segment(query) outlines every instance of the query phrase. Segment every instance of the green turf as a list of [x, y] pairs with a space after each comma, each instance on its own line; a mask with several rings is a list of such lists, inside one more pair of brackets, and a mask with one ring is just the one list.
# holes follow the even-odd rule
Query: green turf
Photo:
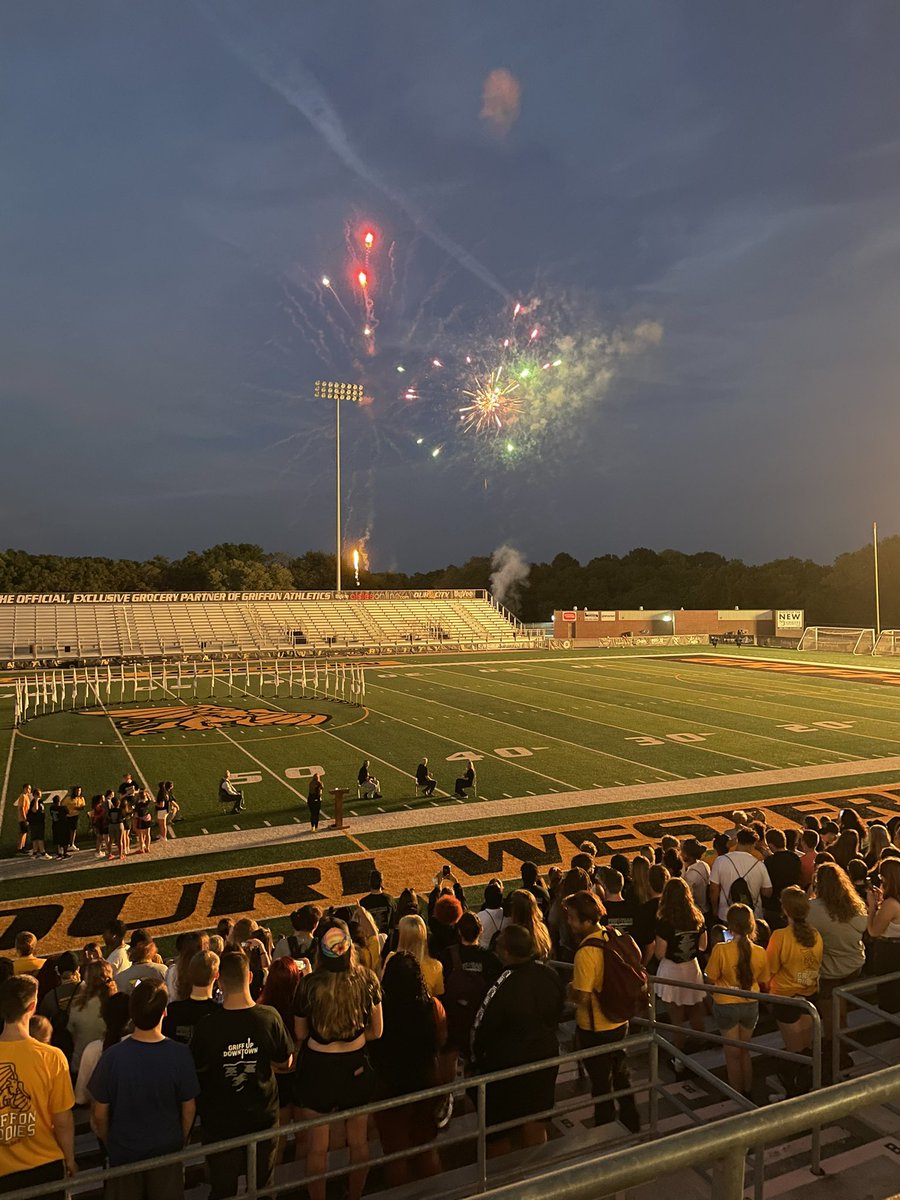
[[[118, 784], [125, 770], [142, 774], [153, 790], [160, 779], [172, 779], [183, 810], [178, 835], [198, 837], [198, 857], [215, 848], [216, 831], [305, 823], [306, 777], [287, 777], [299, 769], [324, 768], [326, 787], [349, 786], [348, 811], [363, 816], [385, 810], [413, 811], [433, 804], [413, 795], [411, 772], [425, 753], [443, 791], [434, 798], [460, 816], [464, 809], [450, 794], [467, 752], [478, 756], [478, 801], [553, 794], [541, 818], [545, 824], [617, 816], [615, 804], [568, 811], [563, 797], [570, 790], [752, 773], [763, 770], [876, 759], [900, 754], [900, 718], [892, 688], [877, 683], [688, 663], [663, 650], [629, 650], [410, 657], [367, 665], [366, 711], [343, 705], [280, 697], [248, 698], [218, 682], [214, 699], [221, 705], [328, 714], [329, 723], [319, 728], [237, 727], [119, 736], [109, 717], [64, 712], [30, 720], [16, 736], [0, 837], [3, 853], [10, 854], [15, 842], [14, 798], [26, 778], [46, 790], [80, 783], [88, 795]], [[248, 807], [238, 818], [222, 814], [215, 793], [223, 768], [261, 776], [243, 785]], [[460, 824], [360, 836], [363, 845], [377, 847], [460, 836]], [[355, 774], [364, 756], [370, 758], [385, 795], [382, 801], [355, 800]], [[465, 826], [471, 833], [529, 827], [537, 817], [501, 816]], [[651, 812], [690, 806], [697, 800], [684, 796], [629, 805], [629, 811]], [[154, 859], [114, 869], [153, 879], [172, 866]], [[217, 854], [223, 867], [266, 861], [257, 850]], [[103, 868], [74, 875], [76, 887], [114, 879]], [[871, 666], [846, 657], [803, 654], [802, 661]], [[0, 728], [0, 762], [5, 770], [9, 740], [8, 719]], [[758, 660], [794, 658], [790, 653], [741, 650]], [[728, 799], [766, 798], [773, 790], [748, 788]], [[176, 698], [162, 694], [153, 696], [153, 706], [179, 707]], [[198, 703], [211, 700], [209, 679], [200, 679]], [[711, 653], [707, 647], [685, 647], [683, 657]], [[197, 869], [192, 859], [177, 860], [179, 873]], [[837, 790], [855, 785], [849, 777], [827, 784]], [[736, 655], [733, 646], [712, 652], [723, 660]], [[798, 790], [816, 791], [815, 783], [804, 782]]]

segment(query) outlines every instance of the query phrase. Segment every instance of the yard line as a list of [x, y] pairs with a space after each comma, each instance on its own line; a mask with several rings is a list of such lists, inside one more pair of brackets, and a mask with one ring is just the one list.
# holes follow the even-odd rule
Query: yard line
[[[688, 717], [677, 718], [686, 724], [693, 724], [705, 728], [733, 733], [745, 738], [753, 738], [775, 743], [779, 745], [799, 745], [808, 750], [807, 744], [794, 742], [787, 739], [716, 724], [706, 721]], [[692, 744], [692, 748], [707, 753], [711, 753], [748, 763], [758, 763], [769, 769], [777, 769], [776, 764], [699, 745]], [[562, 692], [512, 681], [494, 680], [490, 682], [520, 687], [546, 694], [562, 696], [566, 699], [574, 701], [578, 698], [570, 692]], [[646, 710], [605, 700], [597, 700], [596, 703], [628, 712], [645, 714]], [[609, 728], [627, 729], [634, 733], [641, 734], [642, 730], [629, 726], [622, 726], [609, 722], [590, 721], [594, 724], [604, 725]], [[586, 721], [591, 719], [578, 716], [574, 713], [561, 712], [541, 706], [528, 706], [531, 707], [542, 707], [542, 711], [552, 712], [577, 720]], [[835, 755], [844, 760], [854, 760], [861, 756], [835, 750], [827, 750], [823, 752]], [[585, 684], [586, 687], [608, 693], [609, 689], [597, 685]], [[478, 694], [485, 695], [479, 688]], [[697, 707], [710, 707], [698, 704]], [[540, 679], [539, 675], [534, 677]]]
[[15, 726], [12, 731], [2, 787], [2, 793], [0, 793], [0, 826], [2, 826], [2, 821], [5, 809], [13, 756], [14, 745], [17, 732]]
[[[522, 701], [528, 708], [565, 717], [571, 720], [586, 722], [603, 728], [623, 730], [640, 735], [644, 730], [631, 726], [623, 726], [607, 721], [600, 721], [590, 718], [580, 716], [575, 713], [552, 709], [544, 705], [532, 704], [526, 701]], [[690, 748], [704, 753], [717, 755], [745, 763], [758, 763], [770, 770], [776, 768], [777, 764], [757, 760], [744, 755], [739, 755], [709, 747], [692, 744]], [[603, 753], [634, 765], [660, 773], [672, 775], [679, 778], [685, 778], [685, 776], [635, 760], [630, 759], [604, 751], [592, 751], [596, 753]], [[571, 700], [576, 699], [570, 693], [549, 691], [546, 689], [511, 681], [494, 680], [490, 683], [498, 683], [513, 687], [517, 687], [548, 694], [560, 695]], [[768, 738], [763, 735], [748, 734], [744, 731], [736, 730], [729, 730], [725, 727], [711, 725], [701, 721], [693, 721], [684, 718], [686, 724], [693, 724], [708, 728], [725, 730], [729, 732], [738, 733], [746, 737], [761, 737], [767, 740], [782, 744], [782, 739]], [[451, 684], [441, 683], [444, 688], [452, 690], [462, 691], [469, 695], [473, 694], [473, 688], [455, 687]], [[487, 698], [497, 698], [479, 689], [474, 689], [474, 694]], [[554, 740], [563, 742], [570, 745], [577, 745], [552, 735], [548, 735]], [[619, 706], [608, 703], [608, 707], [618, 707], [623, 708], [627, 711], [637, 711], [624, 706]], [[592, 747], [577, 746], [578, 749], [591, 751]], [[841, 754], [843, 758], [854, 758], [858, 756]], [[524, 731], [524, 727], [512, 726], [513, 727]], [[830, 753], [840, 753], [834, 751]]]
[[136, 773], [144, 788], [149, 790], [149, 785], [127, 745], [121, 733], [100, 696], [99, 691], [95, 685], [91, 684], [92, 689], [100, 706], [109, 720], [112, 729], [133, 766]]
[[208, 835], [208, 830], [204, 828], [201, 827], [201, 833], [205, 834], [203, 835]]
[[264, 820], [263, 822], [264, 826], [269, 827], [271, 828], [271, 824], [268, 820]]
[[[729, 712], [739, 716], [746, 716], [750, 719], [778, 724], [779, 718], [762, 714], [753, 714], [706, 703], [694, 698], [699, 687], [703, 686], [703, 695], [708, 698], [715, 697], [731, 700], [744, 700], [755, 705], [771, 708], [781, 708], [796, 720], [800, 720], [797, 708], [805, 715], [810, 713], [831, 716], [840, 715], [853, 716], [862, 721], [872, 721], [877, 723], [896, 724], [887, 718], [861, 715], [847, 711], [845, 707], [818, 709], [804, 703], [804, 696], [820, 694], [805, 691], [798, 684], [793, 692], [769, 691], [762, 685], [759, 690], [764, 694], [796, 697], [799, 703], [795, 704], [765, 700], [756, 695], [734, 690], [710, 691], [702, 684], [702, 676], [695, 683], [680, 675], [675, 678], [686, 685], [680, 688], [677, 683], [667, 683], [651, 670], [643, 673], [647, 678], [634, 679], [629, 675], [611, 675], [612, 680], [621, 678], [652, 689], [659, 687], [671, 689], [687, 696], [684, 701], [654, 696], [653, 700], [664, 700], [670, 703], [683, 703], [698, 708], [719, 712]], [[889, 737], [852, 730], [840, 730], [841, 736], [883, 741], [892, 741]], [[627, 694], [642, 697], [645, 693], [632, 691], [626, 688], [615, 688]], [[789, 745], [806, 745], [779, 737], [777, 740]], [[716, 688], [729, 688], [728, 681], [717, 680]], [[611, 689], [597, 684], [588, 686], [606, 693]], [[865, 700], [853, 700], [854, 704], [871, 706]], [[745, 736], [765, 738], [769, 735], [749, 733]], [[684, 664], [693, 665], [702, 669], [705, 664]], [[829, 696], [840, 699], [833, 691]], [[614, 706], [627, 708], [630, 712], [631, 706]], [[534, 678], [544, 678], [541, 674]], [[827, 751], [834, 754], [839, 751]]]
[[[537, 731], [489, 717], [485, 718], [483, 713], [474, 713], [470, 710], [461, 708], [443, 701], [432, 700], [409, 692], [400, 692], [378, 685], [369, 686], [405, 698], [412, 697], [421, 702], [429, 704], [435, 704], [476, 720], [489, 720], [515, 730], [521, 733], [533, 733]], [[561, 744], [570, 746], [578, 750], [623, 762], [656, 772], [658, 774], [683, 779], [683, 775], [660, 768], [655, 767], [606, 751], [591, 747], [583, 746], [563, 738], [547, 734], [552, 740]], [[503, 758], [478, 749], [477, 753], [502, 762], [507, 765], [519, 767], [521, 769], [558, 783], [562, 783], [566, 786], [578, 790], [574, 785], [523, 766], [516, 760]], [[414, 728], [421, 728], [392, 715], [393, 720], [410, 725]], [[448, 738], [441, 734], [434, 734], [446, 740], [459, 744], [458, 739]], [[454, 688], [451, 690], [466, 691], [462, 688]], [[447, 687], [452, 685], [441, 684], [441, 686]], [[538, 705], [528, 706], [537, 709]]]
[[234, 824], [232, 828], [236, 831], [240, 831], [241, 829], [240, 825]]

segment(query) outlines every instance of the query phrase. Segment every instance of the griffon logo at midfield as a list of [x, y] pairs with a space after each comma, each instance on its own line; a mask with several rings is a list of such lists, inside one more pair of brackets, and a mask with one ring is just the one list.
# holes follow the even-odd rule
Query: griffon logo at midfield
[[224, 726], [257, 727], [294, 727], [321, 726], [330, 719], [327, 714], [278, 712], [265, 709], [249, 709], [212, 704], [197, 704], [159, 707], [108, 710], [102, 709], [86, 710], [84, 714], [111, 717], [118, 729], [130, 736], [154, 734], [172, 730], [187, 730], [196, 731], [220, 728]]

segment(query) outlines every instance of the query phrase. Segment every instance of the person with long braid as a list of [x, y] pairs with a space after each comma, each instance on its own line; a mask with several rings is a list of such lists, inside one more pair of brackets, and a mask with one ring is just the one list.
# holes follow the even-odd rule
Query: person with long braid
[[[749, 906], [740, 903], [729, 906], [726, 919], [727, 939], [717, 944], [712, 950], [706, 971], [707, 979], [715, 985], [759, 993], [771, 976], [766, 952], [756, 942], [756, 920]], [[722, 1036], [742, 1042], [751, 1041], [759, 1014], [759, 1002], [720, 993], [712, 993], [713, 1011], [717, 1029]], [[752, 1059], [749, 1051], [735, 1046], [724, 1046], [728, 1083], [735, 1090], [750, 1098], [752, 1086]]]
[[[816, 1000], [824, 948], [822, 936], [809, 922], [810, 900], [800, 887], [792, 886], [784, 889], [781, 896], [782, 911], [788, 922], [785, 928], [774, 930], [767, 948], [767, 955], [772, 976], [770, 990], [773, 995], [804, 998], [814, 1004]], [[811, 1043], [812, 1017], [800, 1008], [776, 1005], [774, 1013], [786, 1050], [799, 1054], [807, 1052]], [[778, 1073], [789, 1096], [802, 1094], [810, 1089], [810, 1069], [807, 1065], [784, 1061]]]

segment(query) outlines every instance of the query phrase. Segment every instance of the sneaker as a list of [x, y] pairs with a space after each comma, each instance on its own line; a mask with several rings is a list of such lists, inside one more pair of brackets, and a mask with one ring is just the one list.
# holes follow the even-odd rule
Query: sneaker
[[68, 848], [69, 853], [75, 853], [79, 852], [79, 848], [75, 844], [71, 844]]
[[437, 1102], [435, 1113], [435, 1120], [438, 1129], [443, 1129], [448, 1126], [453, 1114], [453, 1095], [448, 1095]]
[[50, 860], [52, 856], [48, 853], [44, 852], [42, 855], [38, 855], [38, 857], [46, 860]]
[[103, 859], [107, 857], [105, 853], [102, 851], [97, 851], [96, 854], [96, 858], [99, 859]]

